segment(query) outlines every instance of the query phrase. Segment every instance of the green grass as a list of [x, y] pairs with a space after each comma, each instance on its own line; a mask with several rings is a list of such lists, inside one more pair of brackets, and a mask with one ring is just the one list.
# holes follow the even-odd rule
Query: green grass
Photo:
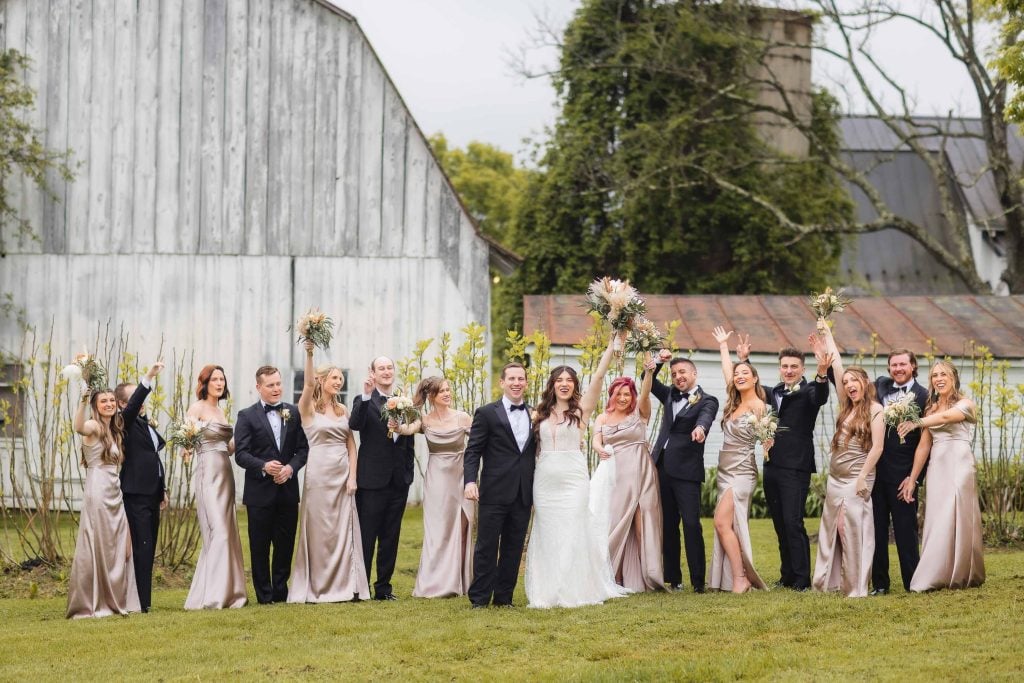
[[[395, 586], [400, 601], [389, 603], [249, 606], [238, 610], [183, 612], [184, 589], [155, 592], [153, 614], [71, 621], [64, 620], [65, 597], [0, 600], [3, 635], [0, 650], [0, 680], [42, 680], [51, 678], [176, 680], [297, 679], [406, 679], [487, 680], [640, 679], [717, 680], [752, 678], [779, 680], [924, 679], [1018, 679], [1021, 666], [1020, 646], [1024, 625], [1024, 551], [987, 551], [988, 582], [980, 589], [852, 600], [838, 596], [777, 590], [744, 595], [676, 593], [635, 595], [600, 606], [569, 610], [527, 610], [520, 580], [515, 610], [470, 610], [467, 599], [425, 600], [410, 598], [421, 539], [421, 511], [411, 507], [406, 515]], [[751, 522], [756, 566], [768, 582], [777, 579], [777, 548], [770, 521]], [[894, 588], [899, 584], [895, 551], [891, 548]], [[712, 526], [706, 519], [704, 526], [710, 554]], [[817, 520], [808, 520], [809, 531], [817, 531]]]

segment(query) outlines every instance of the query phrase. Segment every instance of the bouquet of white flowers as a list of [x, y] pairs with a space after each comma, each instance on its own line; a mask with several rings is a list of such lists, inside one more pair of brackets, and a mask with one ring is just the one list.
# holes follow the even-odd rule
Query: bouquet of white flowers
[[[382, 421], [386, 424], [392, 419], [396, 420], [399, 424], [408, 424], [420, 418], [419, 411], [415, 408], [411, 399], [398, 391], [395, 394], [387, 398], [384, 405], [381, 409], [381, 415]], [[389, 439], [393, 436], [393, 432], [389, 429], [387, 435]]]
[[831, 287], [826, 287], [822, 293], [813, 292], [810, 298], [810, 307], [815, 313], [817, 317], [828, 321], [831, 328], [830, 316], [834, 313], [842, 312], [846, 307], [852, 303], [852, 299], [844, 295], [844, 289], [840, 288], [834, 291]]
[[[916, 423], [920, 421], [921, 413], [919, 404], [916, 401], [914, 394], [908, 391], [906, 394], [891, 402], [884, 408], [883, 413], [884, 420], [888, 427], [894, 428], [907, 421]], [[900, 444], [905, 444], [905, 437], [900, 436]]]
[[168, 442], [182, 449], [182, 458], [186, 464], [190, 462], [194, 452], [201, 444], [203, 434], [209, 423], [186, 416], [181, 420], [172, 424], [168, 432]]
[[634, 322], [625, 341], [625, 352], [634, 355], [638, 355], [647, 352], [652, 352], [665, 346], [665, 337], [654, 323], [644, 317], [640, 316]]
[[82, 353], [75, 356], [73, 363], [63, 368], [61, 374], [67, 381], [78, 380], [83, 381], [92, 392], [106, 387], [107, 379], [105, 370], [95, 357], [88, 353]]
[[[779, 426], [778, 416], [771, 408], [767, 408], [765, 413], [759, 416], [754, 413], [748, 413], [745, 418], [753, 433], [756, 442], [760, 442], [763, 445], [770, 442], [773, 442], [778, 431], [786, 429]], [[765, 461], [769, 460], [769, 454], [766, 448], [765, 455]]]
[[605, 277], [591, 283], [586, 294], [586, 306], [589, 312], [595, 312], [608, 321], [612, 328], [617, 331], [629, 328], [636, 317], [646, 314], [646, 305], [635, 288], [630, 285], [629, 281], [615, 280]]
[[334, 324], [333, 320], [317, 308], [312, 308], [296, 322], [296, 329], [299, 333], [298, 342], [300, 343], [310, 340], [316, 347], [327, 350], [332, 339]]

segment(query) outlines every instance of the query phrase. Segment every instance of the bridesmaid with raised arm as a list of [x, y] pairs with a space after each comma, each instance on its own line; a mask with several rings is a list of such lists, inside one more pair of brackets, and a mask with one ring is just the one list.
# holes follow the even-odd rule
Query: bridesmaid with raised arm
[[613, 575], [618, 584], [633, 592], [664, 590], [662, 547], [662, 512], [657, 474], [646, 439], [647, 424], [651, 414], [650, 395], [655, 365], [649, 354], [645, 360], [645, 373], [639, 394], [632, 378], [621, 377], [614, 380], [608, 390], [609, 398], [604, 412], [596, 418], [591, 445], [603, 461], [613, 457], [615, 463], [615, 479], [609, 502], [609, 552]]
[[357, 464], [357, 451], [348, 419], [348, 410], [337, 399], [344, 384], [344, 377], [339, 367], [328, 365], [313, 371], [313, 342], [307, 339], [303, 390], [297, 406], [309, 445], [300, 511], [300, 525], [295, 563], [287, 599], [288, 603], [317, 603], [368, 600], [370, 595], [363, 557], [360, 528], [355, 503]]
[[195, 393], [198, 400], [189, 407], [186, 415], [206, 424], [201, 443], [194, 456], [193, 487], [202, 545], [190, 588], [184, 606], [185, 610], [232, 608], [243, 607], [247, 602], [242, 550], [236, 515], [234, 474], [230, 457], [234, 451], [233, 430], [220, 403], [230, 397], [224, 370], [220, 365], [208, 364], [199, 371]]
[[911, 473], [900, 486], [900, 494], [906, 502], [913, 502], [916, 483], [926, 461], [930, 460], [926, 477], [927, 499], [920, 561], [910, 583], [910, 591], [919, 592], [947, 588], [978, 587], [985, 581], [982, 522], [976, 483], [975, 462], [971, 447], [976, 420], [976, 408], [973, 402], [962, 394], [958, 370], [949, 361], [939, 360], [933, 365], [929, 377], [929, 397], [924, 416], [919, 423], [905, 422], [898, 427], [899, 435], [905, 436], [918, 427], [922, 428], [922, 437], [917, 448]]
[[884, 442], [883, 408], [875, 399], [875, 388], [864, 369], [859, 367], [843, 368], [842, 361], [830, 329], [824, 320], [818, 320], [818, 335], [812, 334], [809, 339], [816, 356], [829, 356], [834, 376], [840, 378], [841, 388], [839, 392], [840, 410], [833, 439], [826, 493], [818, 536], [818, 547], [812, 586], [817, 591], [841, 591], [848, 597], [867, 597], [874, 550], [874, 531], [873, 510], [870, 498], [875, 476], [874, 469], [881, 455]]
[[[82, 463], [86, 470], [76, 549], [69, 578], [67, 618], [99, 617], [141, 611], [133, 564], [128, 522], [124, 509], [118, 469], [121, 459], [121, 445], [124, 428], [122, 416], [118, 412], [115, 394], [111, 389], [102, 389], [92, 394], [88, 388], [83, 393], [74, 416], [73, 429], [83, 437]], [[86, 419], [86, 404], [91, 407], [92, 418]]]
[[419, 432], [424, 434], [429, 452], [423, 492], [423, 541], [420, 561], [412, 596], [428, 598], [460, 596], [467, 593], [473, 574], [472, 555], [472, 539], [476, 513], [475, 503], [463, 495], [463, 461], [467, 438], [472, 421], [471, 415], [452, 408], [452, 391], [449, 381], [442, 377], [430, 377], [419, 382], [414, 395], [414, 405], [421, 410], [428, 404], [431, 410], [409, 425], [390, 424], [391, 429], [405, 436]]
[[[727, 396], [722, 419], [723, 441], [719, 454], [716, 477], [718, 498], [714, 514], [715, 535], [709, 582], [710, 589], [743, 593], [752, 588], [767, 589], [765, 584], [754, 568], [748, 522], [750, 505], [757, 482], [758, 472], [754, 452], [756, 441], [753, 427], [748, 418], [760, 419], [768, 410], [757, 370], [749, 362], [743, 361], [733, 364], [729, 350], [728, 341], [734, 331], [727, 331], [721, 326], [715, 326], [713, 334], [720, 347], [721, 365], [727, 391]], [[770, 451], [772, 443], [765, 443], [765, 451]]]

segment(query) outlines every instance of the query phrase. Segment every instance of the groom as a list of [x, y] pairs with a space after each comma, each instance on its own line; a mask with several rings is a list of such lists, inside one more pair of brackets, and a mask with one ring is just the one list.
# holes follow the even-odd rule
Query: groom
[[[663, 553], [665, 582], [673, 589], [680, 590], [682, 582], [679, 527], [681, 519], [688, 570], [693, 590], [698, 593], [705, 592], [705, 549], [700, 518], [701, 487], [705, 477], [704, 455], [705, 441], [718, 411], [719, 403], [716, 398], [705, 393], [697, 383], [697, 369], [693, 362], [684, 358], [672, 358], [670, 350], [662, 349], [653, 382], [652, 392], [664, 405], [662, 425], [652, 453], [658, 473], [663, 513]], [[661, 365], [669, 361], [673, 387], [662, 384], [657, 378]]]
[[479, 501], [477, 537], [474, 553], [474, 576], [468, 592], [473, 608], [483, 608], [492, 603], [499, 607], [512, 607], [513, 594], [517, 581], [532, 504], [532, 495], [535, 461], [535, 446], [528, 407], [523, 399], [526, 386], [526, 374], [524, 366], [518, 363], [509, 363], [502, 368], [500, 380], [503, 396], [500, 400], [480, 407], [475, 413], [464, 458], [465, 498]]
[[[257, 601], [261, 604], [286, 601], [298, 515], [299, 489], [295, 475], [306, 463], [308, 448], [307, 440], [300, 423], [296, 406], [281, 401], [283, 391], [281, 374], [276, 367], [262, 366], [256, 372], [256, 388], [261, 400], [239, 412], [234, 432], [236, 463], [246, 470], [243, 501], [247, 509], [252, 575]], [[273, 546], [273, 561], [269, 558]]]

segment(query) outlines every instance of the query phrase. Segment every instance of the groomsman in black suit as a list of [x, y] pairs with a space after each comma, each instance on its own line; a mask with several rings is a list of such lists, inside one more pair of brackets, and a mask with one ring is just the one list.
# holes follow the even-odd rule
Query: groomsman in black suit
[[474, 608], [483, 608], [493, 603], [496, 607], [511, 607], [533, 502], [532, 494], [536, 452], [529, 407], [524, 400], [526, 377], [525, 368], [519, 363], [508, 363], [502, 370], [500, 380], [503, 396], [500, 400], [480, 407], [475, 413], [464, 458], [464, 491], [466, 499], [479, 501], [477, 536], [474, 552], [474, 576], [467, 595]]
[[152, 576], [161, 511], [167, 507], [168, 503], [164, 471], [159, 452], [165, 445], [164, 439], [151, 424], [146, 415], [145, 401], [152, 389], [154, 380], [165, 365], [157, 360], [137, 386], [123, 382], [117, 386], [114, 393], [124, 421], [123, 447], [124, 457], [120, 473], [120, 479], [125, 511], [129, 527], [132, 546], [132, 556], [141, 609], [149, 613], [151, 605]]
[[[904, 588], [909, 591], [910, 581], [920, 559], [917, 516], [918, 510], [917, 497], [909, 504], [898, 496], [899, 489], [909, 477], [912, 468], [915, 451], [920, 440], [921, 430], [914, 430], [905, 437], [906, 443], [901, 445], [897, 429], [886, 427], [882, 458], [878, 461], [872, 498], [875, 534], [875, 548], [872, 570], [872, 595], [885, 595], [890, 589], [888, 543], [890, 519], [892, 524]], [[877, 398], [884, 406], [908, 393], [912, 393], [923, 414], [928, 395], [927, 389], [915, 381], [918, 373], [918, 363], [914, 353], [906, 349], [896, 349], [888, 355], [889, 376], [879, 376], [875, 383]]]
[[381, 419], [381, 408], [392, 391], [396, 367], [390, 358], [382, 356], [375, 359], [370, 366], [370, 374], [364, 382], [362, 395], [354, 399], [350, 422], [351, 429], [360, 433], [358, 460], [356, 504], [360, 526], [365, 568], [369, 582], [375, 546], [377, 550], [377, 580], [373, 583], [375, 600], [396, 600], [391, 581], [395, 569], [402, 520], [407, 502], [409, 489], [414, 477], [414, 438], [395, 433], [388, 437], [388, 427]]
[[[704, 392], [697, 382], [697, 368], [688, 358], [671, 358], [671, 352], [666, 349], [661, 352], [651, 391], [664, 405], [662, 425], [652, 453], [658, 472], [663, 515], [663, 553], [665, 582], [673, 589], [680, 589], [682, 584], [679, 525], [681, 519], [687, 564], [693, 590], [698, 593], [705, 592], [706, 557], [700, 517], [701, 487], [705, 477], [704, 455], [705, 441], [719, 408], [718, 400]], [[665, 361], [670, 363], [672, 387], [663, 384], [656, 377]]]
[[252, 575], [257, 601], [261, 604], [286, 601], [298, 515], [299, 487], [295, 475], [305, 465], [308, 453], [308, 443], [300, 422], [296, 406], [281, 400], [283, 390], [281, 374], [276, 367], [264, 366], [256, 371], [256, 387], [261, 400], [239, 412], [234, 432], [236, 463], [246, 471], [243, 498], [247, 511]]
[[[763, 483], [767, 503], [778, 539], [781, 562], [780, 585], [801, 591], [809, 589], [811, 578], [810, 543], [804, 524], [806, 501], [809, 490], [811, 474], [816, 471], [814, 440], [815, 423], [821, 407], [829, 401], [828, 375], [829, 359], [823, 351], [817, 355], [817, 372], [813, 382], [805, 381], [805, 354], [797, 348], [787, 347], [778, 352], [781, 382], [771, 388], [763, 387], [772, 409], [779, 415], [779, 425], [774, 444], [764, 462]], [[747, 360], [750, 351], [749, 336], [737, 346], [739, 360]]]

